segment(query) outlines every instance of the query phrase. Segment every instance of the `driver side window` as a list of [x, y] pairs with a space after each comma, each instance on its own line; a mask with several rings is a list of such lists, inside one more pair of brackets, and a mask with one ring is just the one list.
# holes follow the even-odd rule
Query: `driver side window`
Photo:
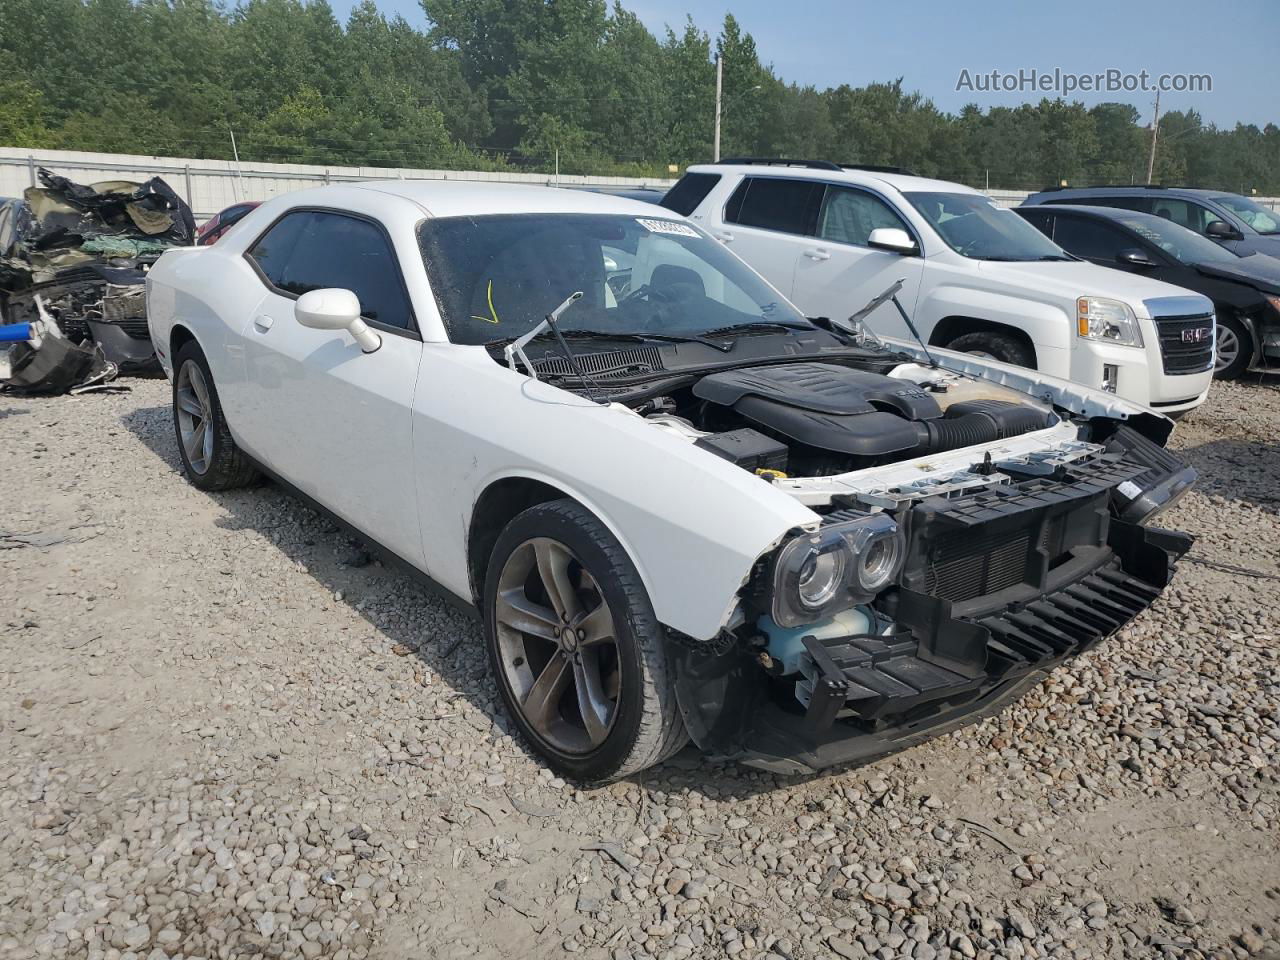
[[389, 240], [378, 226], [362, 218], [321, 211], [298, 211], [281, 218], [248, 252], [267, 279], [281, 293], [296, 296], [317, 289], [332, 287], [349, 289], [357, 295], [365, 319], [399, 329], [411, 328], [412, 313]]
[[818, 236], [822, 239], [851, 245], [866, 246], [872, 231], [881, 228], [899, 228], [910, 234], [906, 224], [888, 204], [871, 193], [845, 187], [827, 186], [819, 218]]

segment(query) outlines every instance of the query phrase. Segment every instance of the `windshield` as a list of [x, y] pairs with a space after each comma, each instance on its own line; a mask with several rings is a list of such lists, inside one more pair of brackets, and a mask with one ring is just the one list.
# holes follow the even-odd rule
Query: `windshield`
[[582, 331], [629, 336], [690, 336], [741, 324], [775, 323], [813, 329], [811, 325], [750, 269], [711, 238], [682, 221], [621, 215], [522, 214], [443, 218], [425, 221], [418, 232], [424, 263], [452, 343], [485, 344], [510, 340], [528, 332], [573, 292], [582, 291], [584, 297], [564, 313], [558, 324], [564, 332]]
[[1115, 217], [1118, 222], [1134, 231], [1179, 261], [1186, 263], [1233, 263], [1239, 260], [1238, 256], [1216, 243], [1191, 230], [1158, 216], [1136, 214], [1128, 215], [1122, 214]]
[[907, 199], [952, 249], [963, 256], [974, 259], [1012, 261], [1065, 260], [1073, 259], [1038, 230], [1009, 209], [1003, 208], [985, 196], [967, 193], [907, 192]]
[[1274, 235], [1280, 232], [1280, 213], [1267, 209], [1254, 201], [1239, 195], [1214, 197], [1214, 200], [1237, 216], [1259, 234]]

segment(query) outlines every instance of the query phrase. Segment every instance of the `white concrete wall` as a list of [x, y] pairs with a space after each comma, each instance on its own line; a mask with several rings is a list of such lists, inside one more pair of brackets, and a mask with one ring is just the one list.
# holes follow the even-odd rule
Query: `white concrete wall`
[[[238, 166], [232, 161], [208, 160], [0, 147], [0, 196], [20, 196], [27, 187], [37, 184], [34, 171], [42, 165], [81, 184], [117, 179], [141, 181], [159, 174], [190, 203], [199, 221], [226, 207], [242, 199], [265, 200], [277, 195], [331, 181], [395, 179], [440, 179], [551, 183], [556, 179], [548, 174], [329, 166], [246, 162]], [[625, 187], [652, 186], [665, 189], [675, 181], [671, 179], [655, 179], [561, 175], [559, 184], [589, 184]]]
[[[36, 183], [35, 172], [40, 165], [80, 183], [117, 179], [141, 181], [159, 174], [190, 203], [199, 221], [205, 219], [241, 199], [265, 200], [283, 193], [331, 181], [382, 179], [442, 179], [522, 182], [550, 184], [556, 179], [547, 174], [305, 165], [297, 164], [251, 163], [237, 164], [227, 161], [0, 147], [0, 196], [20, 196], [23, 190]], [[626, 187], [649, 186], [667, 188], [675, 180], [661, 179], [562, 175], [558, 182], [563, 185], [580, 184]], [[989, 195], [1003, 206], [1018, 206], [1030, 191], [990, 190]], [[1280, 198], [1253, 198], [1270, 208], [1280, 210]]]

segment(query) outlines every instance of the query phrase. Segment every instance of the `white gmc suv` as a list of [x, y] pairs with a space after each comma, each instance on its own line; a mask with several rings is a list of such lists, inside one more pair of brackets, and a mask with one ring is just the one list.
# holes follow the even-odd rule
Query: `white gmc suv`
[[[1013, 213], [970, 187], [874, 168], [852, 168], [824, 162], [750, 160], [691, 167], [661, 203], [699, 224], [764, 276], [807, 315], [842, 319], [900, 278], [904, 284], [897, 298], [927, 343], [1022, 365], [1116, 394], [1166, 414], [1180, 414], [1204, 401], [1213, 375], [1213, 304], [1205, 297], [1168, 284], [1093, 265], [1068, 254]], [[875, 332], [896, 337], [910, 336], [893, 303], [884, 303], [866, 321]]]

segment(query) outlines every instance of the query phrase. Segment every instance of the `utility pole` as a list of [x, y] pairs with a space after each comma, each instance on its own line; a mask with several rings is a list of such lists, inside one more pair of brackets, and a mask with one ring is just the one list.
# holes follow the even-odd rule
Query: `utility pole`
[[722, 100], [723, 68], [722, 57], [718, 53], [716, 61], [716, 78], [714, 124], [713, 162], [718, 162], [720, 158]]
[[1149, 186], [1152, 183], [1158, 136], [1158, 129], [1160, 113], [1160, 92], [1158, 88], [1154, 107], [1155, 111], [1152, 124], [1152, 133], [1150, 151], [1146, 182]]
[[[233, 128], [229, 125], [228, 127], [237, 171], [237, 179], [233, 183], [233, 195], [237, 201], [244, 198], [241, 196], [236, 196], [236, 193], [243, 194], [243, 176], [241, 167]], [[238, 184], [241, 190], [237, 191], [234, 188]]]

